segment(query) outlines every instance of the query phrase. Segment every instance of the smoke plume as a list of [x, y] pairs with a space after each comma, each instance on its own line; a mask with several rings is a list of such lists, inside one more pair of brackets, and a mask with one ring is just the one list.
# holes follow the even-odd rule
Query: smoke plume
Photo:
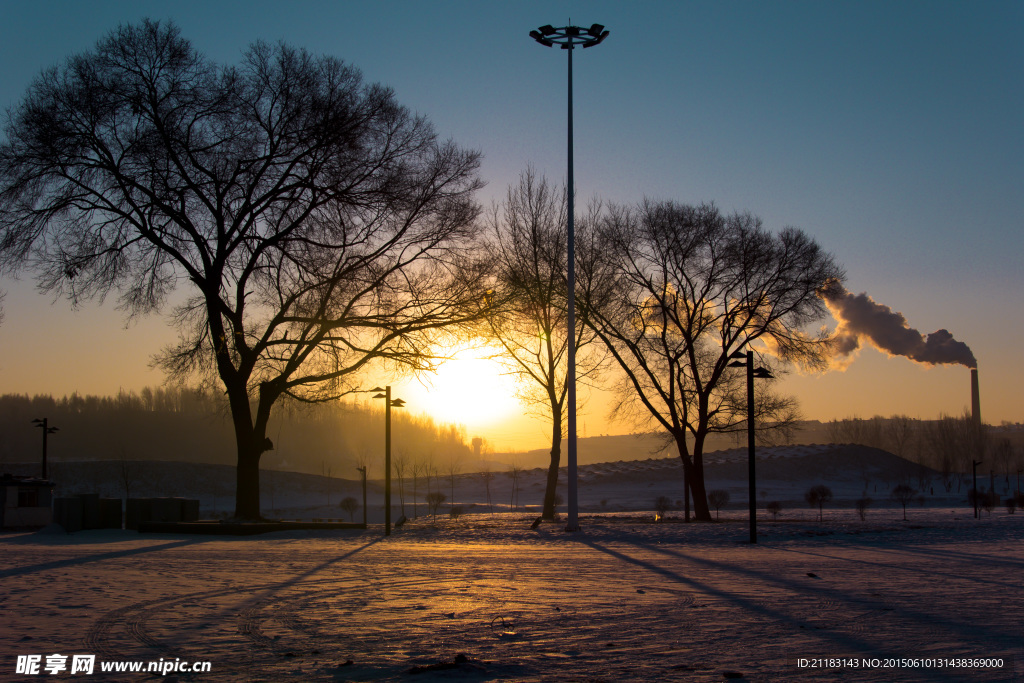
[[903, 356], [915, 361], [928, 364], [959, 364], [976, 369], [977, 363], [973, 353], [965, 343], [958, 341], [944, 328], [924, 336], [916, 329], [910, 327], [902, 314], [874, 301], [865, 292], [855, 295], [845, 289], [839, 281], [831, 280], [819, 292], [838, 324], [835, 336], [835, 351], [839, 365], [860, 347], [862, 340], [891, 355]]

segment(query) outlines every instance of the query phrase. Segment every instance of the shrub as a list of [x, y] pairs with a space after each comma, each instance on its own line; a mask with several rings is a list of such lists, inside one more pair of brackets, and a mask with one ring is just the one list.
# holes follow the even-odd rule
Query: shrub
[[720, 489], [709, 491], [708, 496], [708, 501], [710, 505], [716, 509], [716, 519], [718, 519], [720, 512], [720, 508], [727, 504], [730, 500], [730, 496], [728, 492]]
[[430, 492], [426, 497], [426, 502], [434, 520], [436, 521], [436, 514], [439, 507], [446, 499], [445, 494], [439, 491]]
[[659, 519], [664, 517], [666, 512], [672, 508], [672, 501], [666, 496], [660, 496], [655, 500], [654, 507]]
[[464, 513], [464, 508], [460, 505], [453, 505], [450, 509], [449, 513], [449, 517], [454, 520], [458, 520]]
[[1008, 514], [1014, 514], [1017, 507], [1017, 502], [1015, 498], [1011, 497], [1005, 500], [1005, 504]]
[[777, 519], [778, 514], [781, 512], [781, 504], [777, 501], [773, 501], [766, 504], [766, 510], [773, 516], [773, 521]]
[[823, 506], [832, 499], [833, 495], [831, 491], [827, 486], [821, 485], [815, 485], [808, 490], [805, 495], [805, 499], [811, 507], [818, 507], [819, 511], [819, 521], [823, 521]]
[[349, 496], [342, 499], [339, 504], [340, 509], [348, 514], [350, 518], [350, 522], [354, 521], [354, 514], [360, 507], [359, 502], [353, 497]]

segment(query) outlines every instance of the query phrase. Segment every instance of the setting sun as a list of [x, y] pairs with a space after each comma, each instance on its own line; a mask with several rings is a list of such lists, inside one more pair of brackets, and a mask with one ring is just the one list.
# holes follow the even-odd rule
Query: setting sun
[[490, 347], [463, 348], [456, 351], [451, 359], [441, 364], [436, 373], [425, 375], [420, 382], [413, 382], [404, 391], [414, 412], [424, 412], [440, 422], [464, 424], [470, 430], [494, 424], [522, 412], [523, 408], [516, 396], [517, 381], [500, 362], [492, 358], [498, 350]]

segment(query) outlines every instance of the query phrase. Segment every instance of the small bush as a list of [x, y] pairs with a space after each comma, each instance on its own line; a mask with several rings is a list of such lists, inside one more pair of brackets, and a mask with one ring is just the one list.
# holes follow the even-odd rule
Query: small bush
[[436, 521], [436, 514], [439, 507], [446, 499], [446, 497], [444, 493], [437, 491], [429, 493], [426, 497], [426, 502], [434, 520]]
[[1005, 500], [1005, 504], [1008, 514], [1014, 514], [1017, 507], [1017, 502], [1015, 498], [1011, 497]]
[[810, 507], [819, 507], [819, 521], [823, 521], [823, 506], [832, 499], [833, 495], [831, 491], [827, 486], [821, 485], [815, 485], [808, 490], [805, 495], [805, 499]]
[[350, 522], [354, 521], [354, 514], [360, 507], [359, 502], [353, 497], [349, 496], [342, 499], [339, 504], [340, 509], [348, 514], [350, 518]]
[[666, 496], [660, 496], [655, 500], [654, 507], [657, 514], [658, 518], [663, 518], [666, 512], [672, 509], [672, 501]]
[[450, 508], [449, 513], [449, 517], [454, 520], [458, 520], [464, 514], [464, 510], [463, 506], [459, 505], [455, 505]]
[[708, 501], [710, 505], [716, 509], [716, 519], [719, 519], [720, 508], [728, 504], [730, 497], [729, 492], [719, 489], [717, 490], [713, 490], [708, 493]]
[[777, 519], [777, 517], [781, 511], [781, 504], [777, 501], [772, 501], [766, 504], [766, 510], [773, 516], [773, 521]]

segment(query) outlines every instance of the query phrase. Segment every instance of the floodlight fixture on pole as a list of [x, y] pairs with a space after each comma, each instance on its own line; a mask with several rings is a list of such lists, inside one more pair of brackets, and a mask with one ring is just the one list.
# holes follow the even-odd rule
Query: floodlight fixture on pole
[[603, 25], [594, 23], [588, 28], [573, 26], [555, 27], [551, 25], [543, 25], [528, 35], [546, 48], [558, 45], [568, 53], [568, 150], [567, 195], [568, 210], [567, 235], [568, 300], [567, 340], [568, 353], [567, 386], [567, 456], [568, 516], [567, 531], [579, 531], [578, 512], [576, 427], [575, 306], [574, 227], [573, 125], [572, 53], [576, 47], [590, 48], [603, 42], [609, 34]]
[[753, 352], [748, 349], [746, 352], [739, 350], [729, 356], [734, 362], [728, 363], [729, 367], [746, 367], [747, 406], [748, 458], [748, 483], [750, 543], [757, 544], [756, 511], [756, 453], [754, 411], [754, 379], [773, 379], [774, 377], [767, 369], [762, 367], [754, 368]]
[[404, 407], [405, 401], [399, 398], [391, 399], [391, 385], [382, 388], [376, 387], [368, 391], [377, 392], [372, 398], [377, 399], [385, 398], [385, 536], [390, 536], [391, 530], [391, 407], [399, 408]]
[[48, 470], [47, 467], [47, 439], [48, 435], [59, 431], [59, 427], [48, 427], [48, 418], [43, 418], [31, 420], [34, 425], [42, 429], [43, 435], [42, 448], [41, 479], [47, 479]]

